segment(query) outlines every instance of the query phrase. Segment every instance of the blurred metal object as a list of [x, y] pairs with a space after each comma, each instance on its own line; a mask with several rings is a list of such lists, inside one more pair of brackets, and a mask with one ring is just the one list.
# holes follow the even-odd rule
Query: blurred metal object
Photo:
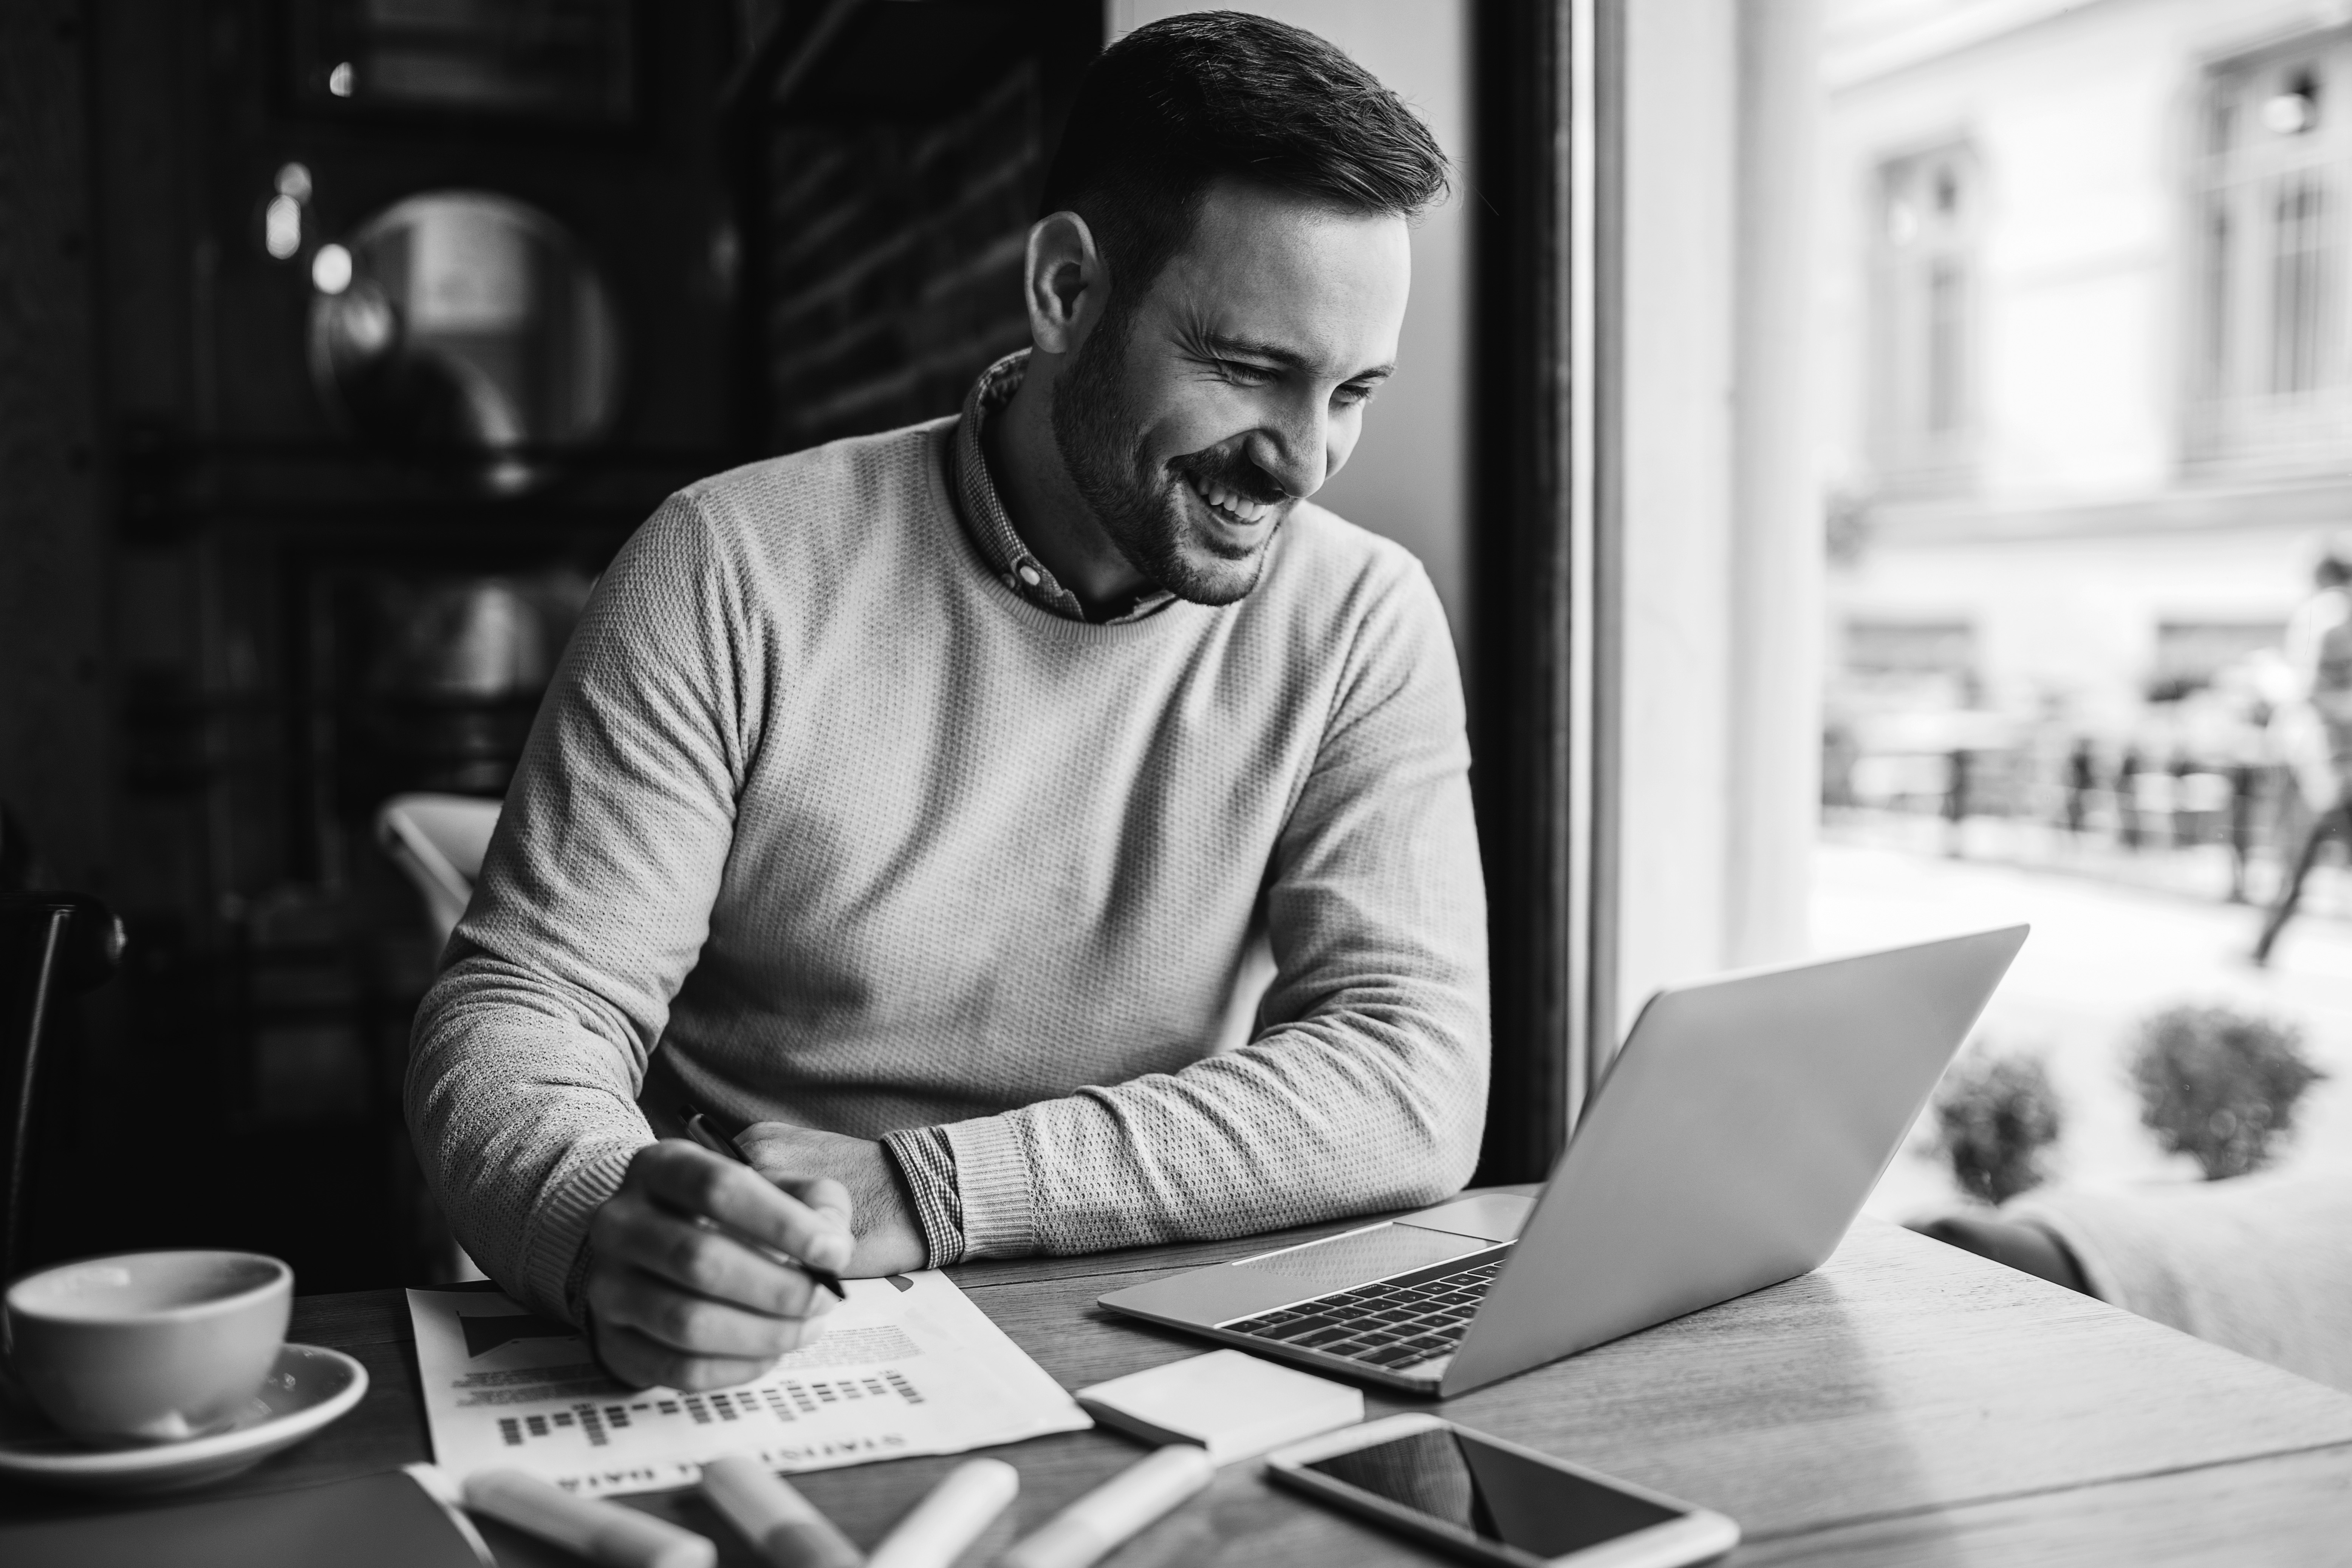
[[625, 123], [635, 115], [639, 89], [636, 5], [626, 0], [299, 0], [291, 6], [289, 58], [295, 95], [312, 111], [482, 116], [541, 122]]
[[393, 645], [384, 652], [380, 677], [391, 686], [418, 697], [485, 701], [537, 695], [547, 683], [552, 654], [542, 617], [534, 604], [506, 580], [488, 578], [435, 585], [418, 595]]
[[122, 923], [109, 907], [94, 898], [72, 893], [30, 893], [0, 898], [0, 988], [24, 1019], [7, 1156], [5, 1232], [0, 1232], [0, 1283], [15, 1278], [26, 1239], [25, 1206], [37, 1079], [43, 1045], [58, 990], [85, 991], [109, 979], [119, 967], [126, 942]]
[[619, 406], [623, 378], [623, 330], [608, 288], [583, 250], [556, 219], [518, 200], [488, 193], [445, 190], [408, 197], [371, 219], [342, 245], [333, 267], [315, 269], [309, 355], [315, 387], [337, 420], [362, 440], [421, 455], [482, 455], [479, 465], [460, 465], [493, 495], [520, 495], [550, 478], [564, 452], [591, 446], [608, 432]]

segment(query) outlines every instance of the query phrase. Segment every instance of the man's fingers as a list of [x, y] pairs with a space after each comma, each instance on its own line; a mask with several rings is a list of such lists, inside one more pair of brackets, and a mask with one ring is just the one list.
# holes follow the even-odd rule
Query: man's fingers
[[599, 1329], [634, 1329], [648, 1340], [685, 1356], [770, 1364], [815, 1337], [820, 1330], [804, 1320], [770, 1315], [683, 1291], [653, 1275], [616, 1266], [592, 1273], [584, 1291]]
[[598, 1323], [598, 1351], [606, 1368], [620, 1381], [635, 1387], [665, 1386], [690, 1392], [730, 1386], [757, 1379], [773, 1364], [772, 1360], [738, 1359], [690, 1355], [658, 1343], [633, 1328]]
[[599, 1217], [595, 1235], [596, 1256], [642, 1270], [688, 1291], [774, 1316], [802, 1318], [829, 1310], [830, 1300], [803, 1271], [780, 1263], [722, 1232], [646, 1201], [610, 1204]]
[[838, 1194], [838, 1207], [820, 1208], [783, 1190], [760, 1173], [682, 1140], [665, 1140], [640, 1153], [632, 1172], [642, 1171], [648, 1190], [662, 1202], [686, 1214], [705, 1216], [747, 1236], [822, 1268], [835, 1270], [846, 1266], [856, 1246], [847, 1223], [847, 1200], [838, 1183], [820, 1182]]

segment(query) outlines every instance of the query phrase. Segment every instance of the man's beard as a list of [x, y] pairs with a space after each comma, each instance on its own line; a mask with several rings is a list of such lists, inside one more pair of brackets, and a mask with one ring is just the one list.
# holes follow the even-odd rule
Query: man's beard
[[[1127, 392], [1121, 371], [1133, 319], [1114, 303], [1055, 385], [1051, 421], [1056, 448], [1076, 487], [1123, 558], [1149, 581], [1185, 601], [1210, 606], [1232, 604], [1250, 594], [1260, 577], [1271, 539], [1287, 518], [1290, 497], [1239, 452], [1223, 455], [1200, 453], [1175, 459], [1162, 470], [1144, 457], [1136, 435], [1143, 424]], [[1181, 492], [1195, 481], [1214, 481], [1235, 494], [1279, 507], [1262, 539], [1239, 547], [1215, 532], [1195, 532]]]

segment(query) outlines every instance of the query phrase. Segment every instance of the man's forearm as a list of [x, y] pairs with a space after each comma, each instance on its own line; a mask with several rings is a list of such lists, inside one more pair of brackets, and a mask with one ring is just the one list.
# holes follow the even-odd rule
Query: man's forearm
[[1241, 1051], [1196, 1063], [1183, 1071], [1042, 1103], [1013, 1112], [887, 1137], [906, 1169], [935, 1265], [981, 1257], [1074, 1252], [1241, 1234], [1436, 1199], [1460, 1188], [1475, 1165], [1483, 1121], [1486, 1062], [1483, 1034], [1411, 1031], [1320, 1019], [1310, 1027], [1274, 1033]]
[[630, 1157], [653, 1136], [634, 1102], [629, 1065], [619, 1047], [563, 1019], [561, 1007], [478, 954], [457, 964], [438, 981], [420, 1009], [406, 1082], [406, 1109], [415, 1148], [459, 1242], [494, 1280], [542, 1312], [577, 1321], [581, 1247], [592, 1217], [619, 1186]]

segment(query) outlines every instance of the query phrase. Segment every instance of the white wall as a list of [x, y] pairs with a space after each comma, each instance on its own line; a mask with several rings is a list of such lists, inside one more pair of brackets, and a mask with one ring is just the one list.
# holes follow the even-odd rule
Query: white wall
[[1858, 564], [1832, 574], [1830, 601], [1835, 617], [1917, 622], [1967, 622], [1974, 627], [1976, 661], [1987, 707], [2021, 716], [2038, 714], [2045, 698], [2061, 700], [2068, 721], [2086, 733], [2116, 739], [2131, 733], [2143, 716], [2141, 692], [2157, 665], [2158, 624], [2166, 621], [2282, 624], [2309, 590], [2310, 570], [2329, 532], [2325, 527], [2267, 527], [2099, 535], [2059, 534], [1991, 541], [1954, 538], [1910, 541], [1870, 551]]
[[1822, 561], [1811, 430], [1811, 156], [1818, 15], [1814, 0], [1641, 0], [1626, 6], [1623, 444], [1623, 591], [1618, 995], [1621, 1030], [1651, 990], [1670, 981], [1803, 954], [1818, 767], [1818, 617]]
[[1729, 534], [1737, 95], [1736, 0], [1641, 0], [1626, 6], [1623, 447], [1623, 608], [1618, 918], [1620, 1027], [1656, 985], [1722, 967], [1727, 873], [1731, 643]]
[[1398, 372], [1372, 404], [1356, 454], [1317, 499], [1348, 519], [1405, 545], [1423, 562], [1446, 607], [1458, 649], [1466, 656], [1469, 638], [1467, 424], [1471, 142], [1469, 0], [1262, 0], [1210, 6], [1174, 0], [1107, 0], [1106, 21], [1110, 38], [1170, 16], [1204, 9], [1244, 9], [1299, 26], [1330, 40], [1395, 91], [1422, 115], [1455, 166], [1454, 196], [1427, 214], [1413, 234], [1413, 291], [1401, 342]]

